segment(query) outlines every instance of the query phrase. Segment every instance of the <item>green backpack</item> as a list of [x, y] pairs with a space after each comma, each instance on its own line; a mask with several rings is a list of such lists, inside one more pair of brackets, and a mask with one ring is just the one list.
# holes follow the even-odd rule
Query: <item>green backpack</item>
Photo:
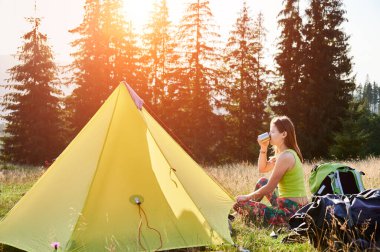
[[311, 175], [309, 181], [310, 189], [314, 196], [318, 196], [328, 194], [356, 194], [361, 192], [365, 190], [362, 179], [362, 175], [364, 175], [364, 172], [358, 171], [346, 165], [339, 163], [323, 163], [325, 164], [316, 165], [311, 172]]

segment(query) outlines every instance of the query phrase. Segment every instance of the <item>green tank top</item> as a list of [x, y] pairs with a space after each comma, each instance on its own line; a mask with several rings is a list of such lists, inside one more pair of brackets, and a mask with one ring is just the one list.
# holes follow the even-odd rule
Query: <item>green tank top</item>
[[290, 152], [294, 155], [295, 159], [295, 163], [293, 167], [290, 169], [288, 169], [280, 181], [278, 185], [279, 193], [279, 197], [283, 197], [287, 198], [292, 197], [305, 197], [307, 196], [305, 187], [304, 176], [304, 172], [302, 166], [302, 164], [297, 154], [294, 150], [290, 149], [286, 150], [286, 151]]

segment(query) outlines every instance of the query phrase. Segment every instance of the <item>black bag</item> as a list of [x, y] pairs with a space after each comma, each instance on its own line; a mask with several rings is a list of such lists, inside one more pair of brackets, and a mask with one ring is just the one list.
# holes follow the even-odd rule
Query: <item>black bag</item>
[[290, 218], [289, 222], [291, 229], [299, 235], [308, 237], [310, 241], [316, 248], [324, 250], [327, 248], [335, 250], [342, 249], [343, 246], [347, 246], [361, 250], [370, 248], [373, 249], [380, 249], [380, 189], [375, 190], [367, 190], [358, 194], [348, 195], [327, 194], [327, 195], [314, 197], [313, 202], [303, 207], [297, 211], [295, 215]]

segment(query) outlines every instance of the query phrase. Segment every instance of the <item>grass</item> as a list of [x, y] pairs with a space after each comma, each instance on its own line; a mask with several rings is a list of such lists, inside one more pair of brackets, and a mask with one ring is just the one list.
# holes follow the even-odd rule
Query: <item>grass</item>
[[[317, 251], [308, 242], [302, 243], [287, 244], [281, 243], [282, 239], [288, 234], [287, 230], [280, 233], [277, 239], [270, 237], [270, 233], [274, 230], [277, 231], [278, 228], [265, 228], [247, 224], [238, 216], [232, 224], [234, 232], [233, 237], [237, 247], [228, 245], [211, 247], [206, 249], [217, 251], [235, 251], [245, 249], [252, 251]], [[0, 219], [4, 217], [6, 214], [31, 187], [45, 171], [42, 167], [34, 167], [1, 165], [0, 168]], [[249, 163], [236, 164], [213, 167], [207, 167], [204, 169], [228, 191], [233, 195], [244, 194], [252, 191], [258, 179], [264, 175], [268, 177], [269, 174], [259, 174], [257, 167]], [[380, 158], [369, 158], [364, 160], [358, 160], [344, 161], [347, 165], [362, 171], [366, 174], [363, 178], [364, 184], [366, 188], [380, 188]], [[318, 163], [328, 162], [324, 160], [318, 162], [304, 163], [305, 177], [305, 181], [308, 181], [311, 169]], [[196, 249], [190, 249], [186, 251], [199, 251]], [[8, 251], [3, 249], [0, 245], [0, 251]], [[309, 183], [306, 183], [307, 188]]]
[[2, 219], [5, 215], [16, 203], [32, 186], [44, 172], [44, 169], [39, 167], [17, 166], [7, 166], [3, 165], [0, 169], [0, 219]]
[[[213, 177], [228, 191], [233, 195], [248, 193], [252, 191], [258, 179], [263, 176], [269, 178], [269, 174], [259, 174], [257, 166], [247, 163], [239, 163], [241, 164], [236, 164], [212, 167], [206, 167], [206, 171]], [[363, 160], [338, 161], [358, 170], [362, 171], [366, 174], [363, 178], [365, 188], [380, 188], [380, 158], [371, 157]], [[316, 166], [314, 165], [330, 161], [326, 160], [320, 160], [322, 161], [308, 162], [303, 165], [305, 173], [305, 178], [307, 190], [310, 193], [308, 182], [311, 170]], [[311, 194], [309, 194], [309, 198], [311, 198]]]
[[288, 244], [282, 243], [282, 239], [289, 234], [286, 230], [282, 231], [277, 238], [272, 238], [270, 235], [272, 231], [276, 231], [278, 234], [278, 228], [267, 228], [257, 227], [253, 225], [246, 224], [241, 218], [237, 218], [233, 223], [233, 227], [234, 233], [232, 237], [235, 243], [235, 246], [216, 246], [211, 248], [212, 250], [217, 251], [237, 251], [237, 249], [243, 251], [245, 250], [254, 251], [316, 251], [308, 242]]

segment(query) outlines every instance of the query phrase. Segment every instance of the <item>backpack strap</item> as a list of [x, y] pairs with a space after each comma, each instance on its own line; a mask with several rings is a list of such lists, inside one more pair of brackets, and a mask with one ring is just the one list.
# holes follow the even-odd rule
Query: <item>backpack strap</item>
[[325, 185], [322, 185], [319, 189], [315, 194], [315, 196], [323, 195], [322, 194], [322, 193], [326, 187]]
[[365, 175], [365, 173], [361, 171], [355, 170], [354, 171], [356, 176], [355, 177], [357, 184], [359, 188], [360, 193], [361, 192], [365, 190], [361, 177], [363, 175]]
[[339, 170], [336, 170], [332, 175], [331, 181], [332, 185], [333, 183], [335, 184], [331, 186], [334, 188], [332, 189], [337, 189], [340, 191], [338, 192], [334, 190], [334, 193], [337, 194], [344, 194], [343, 187], [341, 183], [340, 177], [339, 174]]

